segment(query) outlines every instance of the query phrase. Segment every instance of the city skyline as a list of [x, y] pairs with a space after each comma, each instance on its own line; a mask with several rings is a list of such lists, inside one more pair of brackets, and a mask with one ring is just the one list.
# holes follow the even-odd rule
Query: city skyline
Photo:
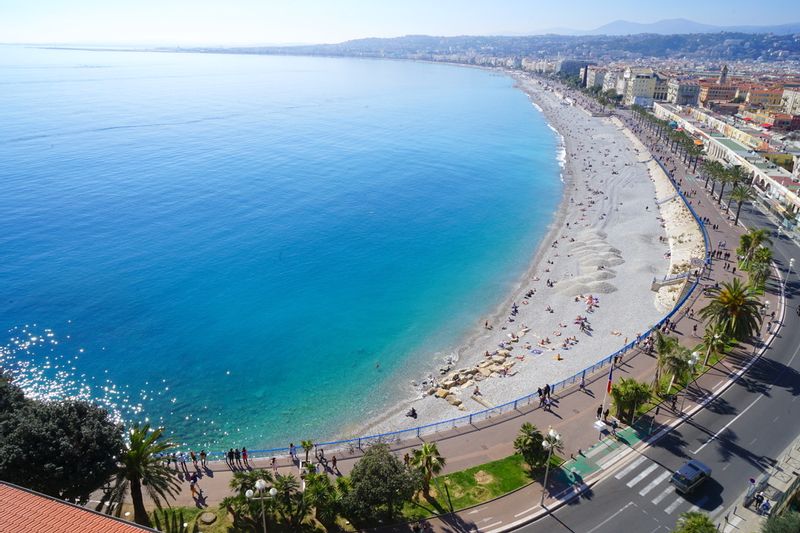
[[445, 0], [432, 5], [416, 0], [400, 3], [347, 0], [334, 3], [317, 0], [303, 0], [289, 4], [248, 0], [236, 0], [229, 2], [176, 0], [166, 4], [148, 0], [138, 2], [83, 0], [72, 2], [49, 0], [23, 4], [5, 0], [0, 0], [0, 43], [154, 44], [174, 46], [203, 44], [212, 45], [328, 43], [368, 37], [390, 37], [413, 34], [448, 36], [457, 35], [521, 35], [568, 29], [586, 31], [620, 19], [640, 23], [650, 23], [665, 19], [684, 18], [700, 23], [722, 26], [737, 25], [775, 25], [800, 20], [800, 11], [794, 3], [783, 0], [773, 3], [770, 10], [752, 10], [748, 3], [738, 0], [727, 2], [723, 11], [720, 2], [693, 3], [686, 0], [679, 0], [668, 5], [650, 6], [628, 0], [609, 5], [583, 1], [572, 2], [569, 9], [557, 9], [537, 3], [533, 4], [519, 0], [506, 0], [502, 2]]

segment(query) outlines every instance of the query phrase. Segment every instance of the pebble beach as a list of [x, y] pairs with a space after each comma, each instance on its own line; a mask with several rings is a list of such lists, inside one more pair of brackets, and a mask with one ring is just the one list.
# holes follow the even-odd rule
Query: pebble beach
[[[616, 117], [594, 116], [563, 93], [523, 74], [512, 73], [518, 85], [561, 138], [564, 196], [548, 233], [541, 243], [532, 243], [532, 264], [509, 296], [487, 316], [452, 354], [435, 361], [435, 367], [410, 383], [410, 398], [382, 417], [358, 428], [353, 434], [376, 434], [437, 422], [490, 408], [532, 393], [549, 383], [556, 383], [607, 357], [647, 330], [674, 306], [683, 285], [669, 285], [653, 291], [653, 280], [689, 271], [692, 259], [704, 256], [701, 231], [652, 156]], [[413, 406], [417, 418], [404, 416]]]

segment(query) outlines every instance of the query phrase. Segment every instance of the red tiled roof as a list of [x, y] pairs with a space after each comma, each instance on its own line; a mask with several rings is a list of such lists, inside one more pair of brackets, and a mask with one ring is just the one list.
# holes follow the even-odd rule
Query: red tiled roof
[[141, 533], [145, 531], [155, 531], [120, 520], [47, 496], [0, 481], [0, 532], [17, 533]]

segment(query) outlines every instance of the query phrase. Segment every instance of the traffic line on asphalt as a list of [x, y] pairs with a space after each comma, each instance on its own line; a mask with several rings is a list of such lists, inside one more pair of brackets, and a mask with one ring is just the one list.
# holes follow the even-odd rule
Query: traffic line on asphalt
[[643, 471], [627, 483], [627, 488], [632, 488], [641, 481], [653, 471], [659, 467], [659, 464], [653, 463]]
[[675, 511], [680, 504], [685, 501], [683, 497], [679, 496], [666, 508], [663, 510], [668, 514], [670, 514]]
[[605, 469], [615, 463], [630, 449], [621, 447], [613, 452], [603, 459], [603, 461], [598, 462], [599, 469]]
[[525, 515], [538, 508], [538, 506], [534, 506], [514, 515], [514, 518], [518, 518], [521, 516]]
[[724, 431], [738, 419], [742, 416], [757, 402], [764, 396], [760, 395], [752, 402], [735, 417], [719, 430], [712, 436], [702, 445], [691, 453], [696, 454], [702, 450], [709, 444], [713, 441]]
[[489, 528], [500, 525], [504, 522], [501, 521], [497, 521], [499, 522], [492, 523], [485, 526], [483, 527]]
[[672, 486], [668, 486], [660, 495], [650, 501], [655, 505], [657, 505], [665, 498], [670, 494], [674, 492]]
[[628, 474], [636, 468], [648, 458], [642, 454], [641, 456], [615, 475], [615, 479], [619, 480]]
[[670, 475], [670, 471], [664, 471], [640, 491], [639, 494], [641, 496], [645, 496], [666, 478]]
[[587, 532], [588, 533], [592, 533], [596, 531], [615, 518], [629, 507], [632, 505], [635, 506], [637, 505], [631, 501], [624, 506], [618, 510], [608, 518]]

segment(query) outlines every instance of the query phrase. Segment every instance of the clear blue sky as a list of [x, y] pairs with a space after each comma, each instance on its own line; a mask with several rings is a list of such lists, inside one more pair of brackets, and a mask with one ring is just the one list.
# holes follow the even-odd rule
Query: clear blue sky
[[483, 34], [524, 34], [552, 28], [592, 29], [618, 18], [645, 23], [667, 18], [687, 18], [698, 22], [721, 25], [744, 24], [775, 24], [800, 21], [800, 0], [776, 0], [762, 3], [740, 0], [680, 0], [658, 1], [636, 0], [392, 0], [0, 0], [0, 42], [127, 43], [178, 45], [201, 44], [313, 43], [334, 42], [369, 36], [395, 36], [415, 33], [436, 35]]

